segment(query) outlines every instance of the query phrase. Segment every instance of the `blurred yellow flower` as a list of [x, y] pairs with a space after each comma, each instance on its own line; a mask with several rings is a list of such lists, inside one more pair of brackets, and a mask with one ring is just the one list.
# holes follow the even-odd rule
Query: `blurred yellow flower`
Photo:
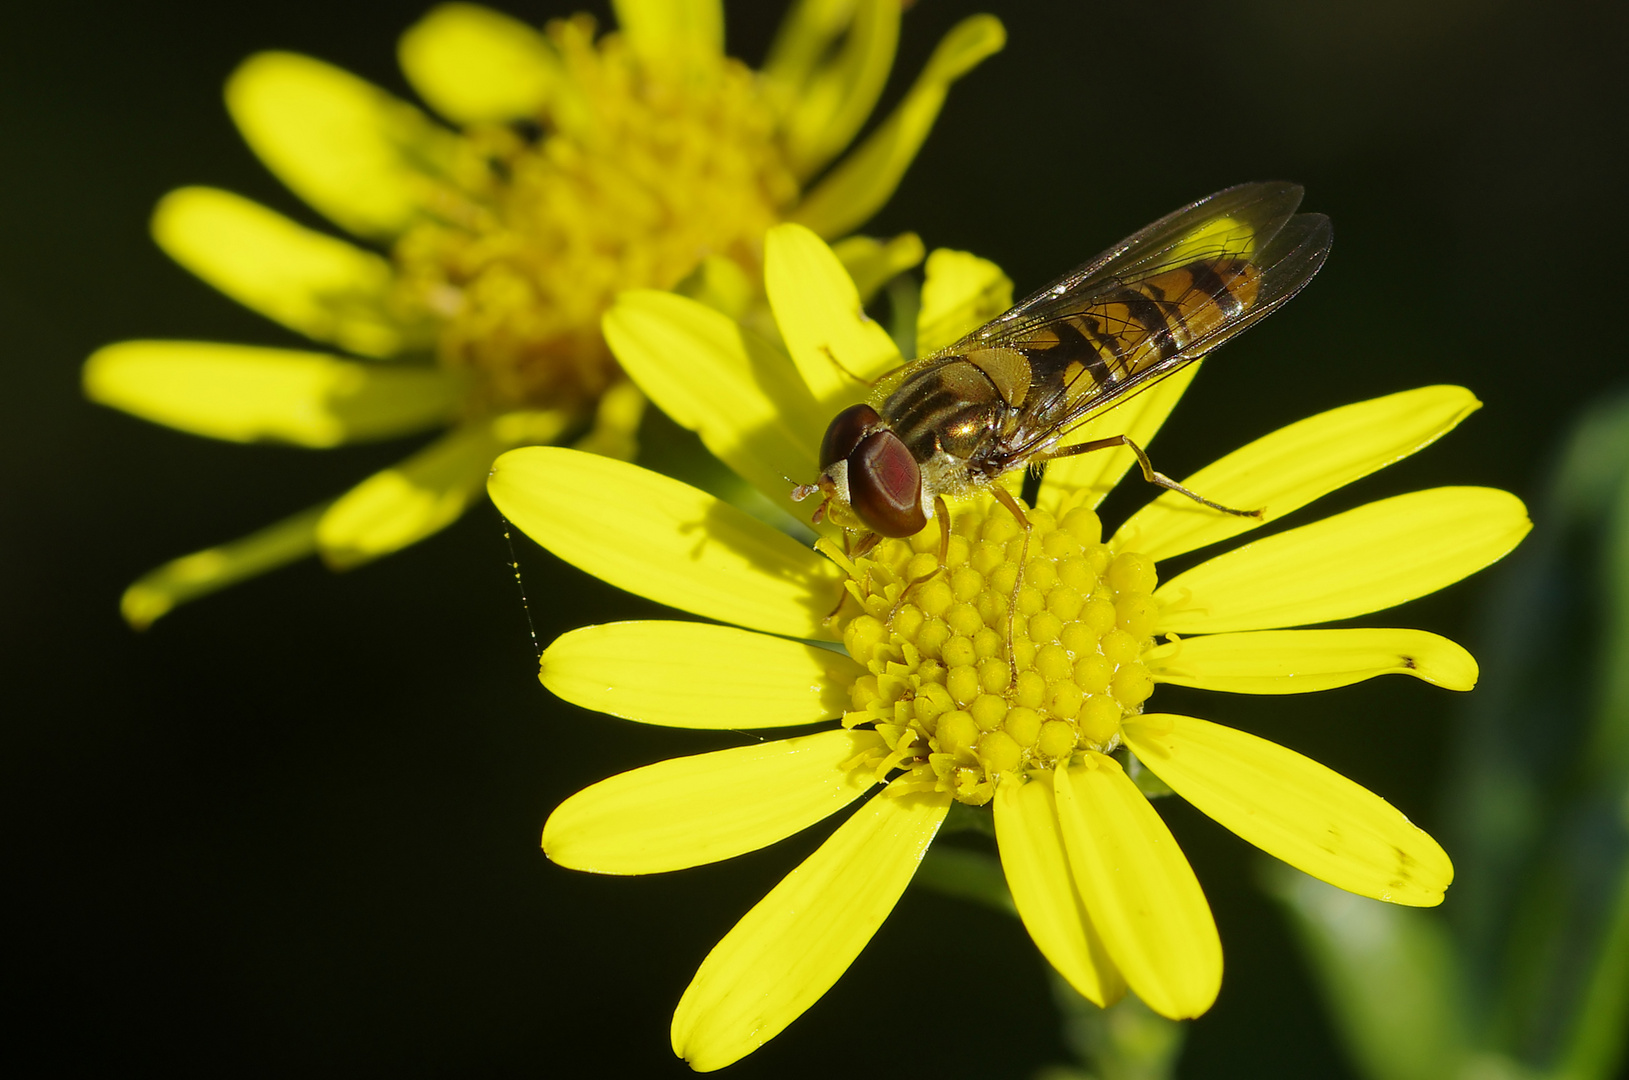
[[[513, 446], [569, 440], [600, 453], [629, 457], [644, 400], [620, 373], [600, 333], [600, 318], [621, 289], [687, 287], [722, 307], [743, 312], [760, 272], [763, 230], [779, 221], [800, 221], [826, 238], [847, 234], [887, 201], [933, 123], [951, 84], [1003, 44], [1002, 25], [989, 15], [968, 18], [948, 34], [893, 113], [848, 155], [834, 163], [870, 115], [892, 65], [901, 17], [899, 0], [803, 0], [794, 6], [761, 72], [725, 56], [720, 0], [618, 0], [618, 30], [598, 37], [587, 15], [553, 21], [540, 32], [483, 6], [439, 5], [402, 36], [398, 56], [411, 85], [454, 129], [344, 71], [303, 55], [270, 52], [249, 58], [227, 81], [227, 106], [253, 151], [300, 197], [363, 245], [314, 231], [228, 191], [194, 187], [171, 192], [156, 209], [152, 230], [163, 250], [215, 288], [290, 329], [358, 356], [191, 341], [128, 341], [101, 349], [87, 361], [83, 384], [91, 399], [171, 427], [212, 438], [323, 447], [449, 428], [440, 439], [329, 502], [239, 540], [174, 560], [136, 581], [121, 601], [128, 622], [144, 627], [178, 604], [314, 552], [335, 569], [354, 566], [418, 541], [455, 520], [476, 494], [494, 456]], [[856, 239], [842, 248], [856, 272], [877, 282], [920, 258], [920, 243], [907, 236], [890, 245]]]
[[[610, 874], [654, 873], [723, 859], [772, 844], [874, 793], [714, 947], [681, 999], [671, 1027], [674, 1050], [699, 1071], [721, 1068], [773, 1038], [835, 983], [894, 906], [953, 802], [991, 807], [1002, 866], [1021, 918], [1043, 954], [1084, 997], [1106, 1006], [1130, 989], [1165, 1017], [1196, 1017], [1220, 990], [1223, 954], [1209, 907], [1188, 862], [1135, 780], [1143, 769], [1240, 837], [1310, 874], [1362, 895], [1407, 905], [1439, 904], [1453, 872], [1442, 847], [1379, 797], [1290, 749], [1197, 718], [1144, 711], [1158, 683], [1267, 695], [1322, 690], [1396, 672], [1462, 691], [1475, 684], [1476, 662], [1457, 644], [1428, 632], [1391, 628], [1285, 629], [1352, 618], [1437, 590], [1505, 555], [1530, 528], [1522, 503], [1502, 490], [1440, 487], [1382, 500], [1227, 551], [1161, 582], [1157, 564], [1263, 525], [1433, 442], [1479, 406], [1464, 388], [1437, 385], [1336, 409], [1264, 436], [1183, 482], [1229, 505], [1267, 508], [1261, 519], [1219, 514], [1168, 491], [1104, 539], [1095, 508], [1134, 460], [1124, 449], [1051, 462], [1029, 534], [988, 492], [955, 504], [944, 564], [937, 525], [851, 558], [827, 536], [811, 548], [686, 485], [625, 463], [558, 448], [522, 448], [499, 458], [488, 487], [500, 510], [540, 544], [604, 580], [719, 623], [650, 621], [587, 627], [559, 638], [542, 658], [541, 680], [565, 700], [640, 722], [721, 730], [827, 723], [828, 730], [655, 764], [596, 783], [556, 808], [543, 832], [546, 855], [564, 866]], [[864, 388], [829, 375], [838, 368], [870, 377], [901, 359], [858, 310], [854, 286], [831, 251], [809, 231], [783, 224], [768, 234], [766, 284], [785, 350], [688, 298], [650, 292], [624, 294], [607, 317], [607, 335], [624, 367], [656, 402], [789, 513], [790, 478], [812, 478], [825, 422]], [[933, 253], [917, 333], [926, 354], [1005, 307], [1010, 287], [995, 267], [967, 255]], [[1124, 431], [1145, 446], [1193, 375], [1193, 366], [1076, 431], [1081, 440]]]

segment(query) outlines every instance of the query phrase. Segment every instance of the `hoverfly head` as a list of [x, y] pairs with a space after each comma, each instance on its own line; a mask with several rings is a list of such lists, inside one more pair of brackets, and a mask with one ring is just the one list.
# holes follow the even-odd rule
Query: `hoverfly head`
[[826, 497], [814, 520], [820, 521], [822, 514], [844, 528], [865, 528], [883, 537], [910, 537], [925, 526], [927, 517], [922, 505], [922, 477], [920, 467], [908, 448], [870, 405], [858, 404], [841, 411], [831, 422], [822, 441], [820, 463], [823, 471], [817, 485], [805, 485], [794, 491], [794, 499], [805, 497], [818, 488]]

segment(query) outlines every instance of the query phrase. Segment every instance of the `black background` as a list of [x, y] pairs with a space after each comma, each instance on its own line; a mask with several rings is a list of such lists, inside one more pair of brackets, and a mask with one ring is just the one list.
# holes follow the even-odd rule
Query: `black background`
[[[642, 1075], [683, 1075], [666, 1042], [670, 1011], [706, 949], [820, 836], [804, 837], [728, 864], [655, 879], [596, 879], [552, 868], [536, 849], [541, 821], [565, 794], [612, 771], [733, 740], [642, 729], [558, 704], [536, 684], [534, 652], [496, 515], [484, 504], [435, 539], [348, 576], [303, 564], [178, 611], [143, 635], [128, 631], [114, 606], [124, 584], [164, 559], [235, 536], [336, 493], [407, 452], [401, 444], [321, 452], [211, 444], [84, 403], [78, 366], [96, 346], [131, 337], [183, 337], [299, 346], [297, 339], [216, 295], [163, 257], [145, 232], [153, 202], [182, 183], [217, 184], [318, 222], [261, 168], [229, 126], [219, 88], [238, 60], [263, 47], [307, 51], [403, 93], [393, 39], [425, 9], [419, 3], [187, 3], [7, 5], [0, 19], [0, 322], [6, 418], [0, 430], [0, 603], [9, 924], [9, 1052], [42, 1073], [92, 1067], [276, 1073], [533, 1075], [607, 1066]], [[1536, 502], [1544, 463], [1581, 405], [1622, 386], [1625, 367], [1624, 6], [1602, 0], [1398, 0], [1327, 4], [1245, 0], [1229, 3], [1028, 5], [1006, 12], [1009, 45], [956, 88], [934, 134], [872, 233], [904, 230], [997, 259], [1025, 291], [1179, 204], [1245, 179], [1294, 178], [1337, 227], [1331, 262], [1302, 297], [1212, 362], [1158, 441], [1156, 461], [1177, 476], [1250, 438], [1323, 408], [1433, 382], [1467, 384], [1487, 406], [1438, 447], [1331, 500], [1331, 507], [1438, 483], [1495, 484]], [[1064, 1057], [1039, 958], [1014, 921], [914, 890], [844, 980], [802, 1019], [732, 1076], [1021, 1075]], [[1185, 806], [1161, 804], [1215, 905], [1229, 964], [1220, 1002], [1191, 1029], [1183, 1076], [1340, 1076], [1346, 1067], [1277, 912], [1255, 886], [1257, 855]], [[1154, 703], [1246, 727], [1317, 757], [1381, 792], [1429, 830], [1443, 825], [1439, 778], [1457, 704], [1447, 691], [1393, 679], [1311, 698], [1266, 700], [1164, 692]], [[516, 541], [541, 640], [576, 625], [658, 612]], [[1476, 648], [1484, 577], [1371, 621], [1436, 629]], [[909, 12], [891, 102], [947, 27], [976, 4], [923, 2]], [[731, 53], [760, 60], [780, 5], [729, 3]], [[569, 8], [503, 3], [534, 22]]]

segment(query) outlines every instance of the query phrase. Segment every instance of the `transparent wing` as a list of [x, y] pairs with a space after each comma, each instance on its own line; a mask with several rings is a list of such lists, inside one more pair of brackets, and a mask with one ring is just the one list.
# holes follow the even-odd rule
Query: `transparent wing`
[[[1289, 184], [1257, 184], [1227, 190], [1168, 216], [1021, 303], [1017, 308], [975, 332], [950, 351], [1002, 346], [1020, 349], [1039, 339], [1058, 340], [1061, 328], [1089, 312], [1103, 313], [1139, 283], [1204, 260], [1237, 259], [1248, 261], [1259, 275], [1251, 302], [1217, 314], [1178, 347], [1160, 350], [1152, 339], [1164, 323], [1147, 326], [1128, 320], [1115, 333], [1116, 345], [1130, 358], [1128, 375], [1112, 381], [1102, 378], [1098, 353], [1077, 334], [1079, 348], [1048, 348], [1045, 361], [1035, 360], [1032, 391], [1004, 442], [997, 463], [1015, 467], [1096, 413], [1138, 393], [1255, 324], [1298, 292], [1321, 268], [1333, 239], [1330, 223], [1324, 215], [1290, 213], [1300, 200], [1300, 188]], [[1165, 298], [1179, 309], [1190, 300], [1185, 294]]]
[[944, 351], [947, 355], [962, 353], [980, 345], [1014, 344], [1047, 322], [1092, 307], [1117, 290], [1187, 262], [1206, 257], [1236, 256], [1253, 246], [1257, 252], [1269, 245], [1292, 217], [1304, 194], [1302, 186], [1287, 182], [1275, 181], [1238, 185], [1195, 201], [1147, 226], [1039, 290]]

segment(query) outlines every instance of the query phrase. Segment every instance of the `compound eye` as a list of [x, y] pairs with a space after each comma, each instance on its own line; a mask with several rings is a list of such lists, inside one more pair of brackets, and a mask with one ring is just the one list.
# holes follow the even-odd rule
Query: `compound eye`
[[885, 537], [898, 538], [914, 535], [926, 525], [926, 516], [921, 505], [922, 483], [920, 468], [908, 448], [894, 433], [885, 429], [864, 438], [849, 457], [847, 475], [850, 503], [857, 514], [873, 531]]
[[858, 404], [842, 410], [830, 423], [822, 441], [820, 452], [820, 467], [823, 472], [839, 461], [846, 459], [853, 453], [867, 433], [881, 424], [880, 416], [870, 405]]

